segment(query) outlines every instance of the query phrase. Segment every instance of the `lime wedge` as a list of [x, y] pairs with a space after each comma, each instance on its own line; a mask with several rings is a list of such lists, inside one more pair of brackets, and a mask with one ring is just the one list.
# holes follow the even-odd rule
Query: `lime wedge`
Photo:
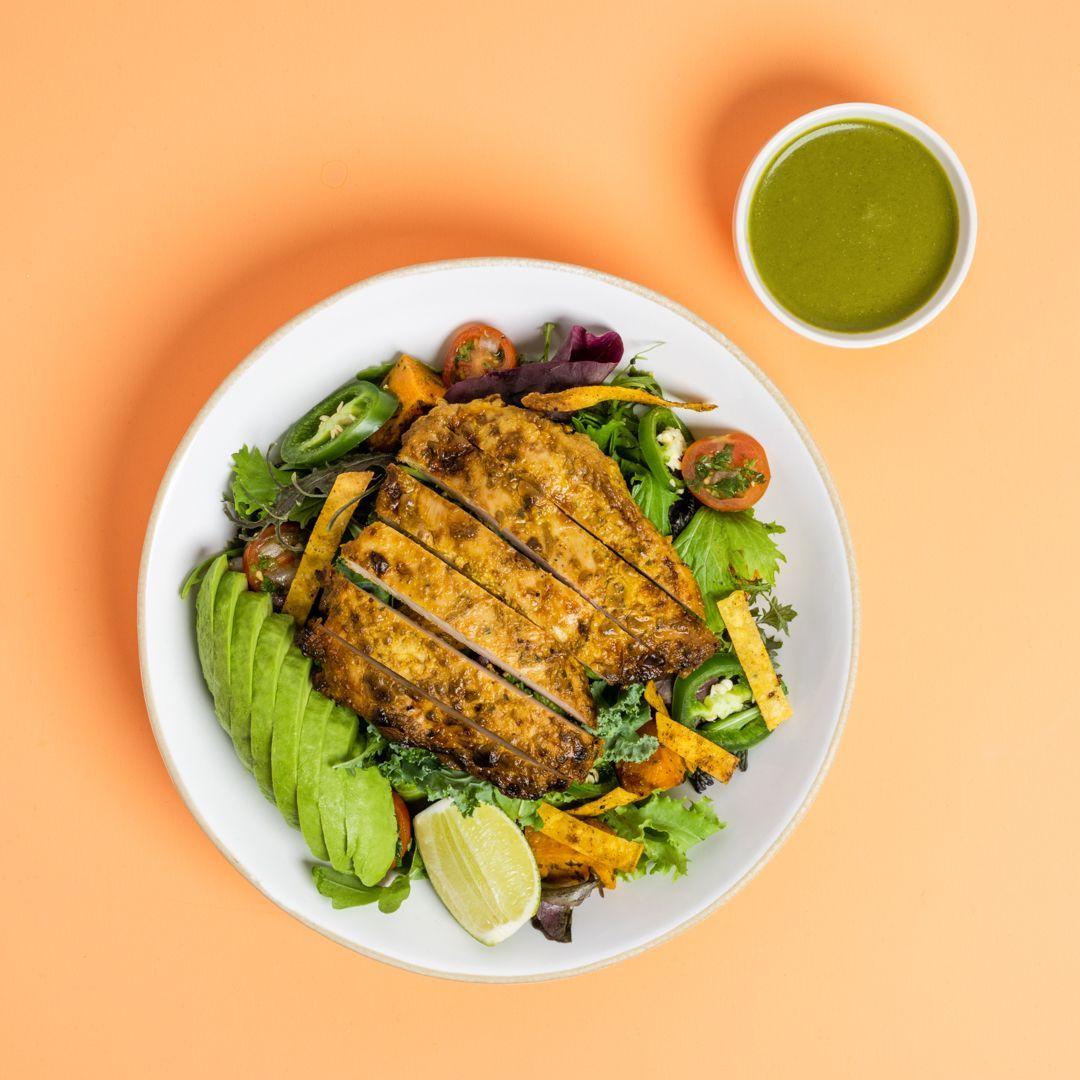
[[468, 817], [462, 814], [450, 799], [444, 799], [418, 814], [414, 820], [414, 832], [428, 877], [439, 897], [459, 924], [480, 943], [493, 946], [509, 937], [536, 913], [540, 898], [540, 881], [536, 861], [520, 829], [500, 808], [483, 803]]

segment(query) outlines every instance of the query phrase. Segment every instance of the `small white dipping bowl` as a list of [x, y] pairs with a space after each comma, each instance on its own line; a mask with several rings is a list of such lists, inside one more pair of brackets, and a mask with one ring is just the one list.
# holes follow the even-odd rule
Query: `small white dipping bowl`
[[[756, 156], [742, 179], [735, 204], [733, 220], [734, 243], [742, 271], [760, 300], [777, 319], [805, 337], [824, 344], [848, 348], [863, 348], [887, 344], [907, 336], [931, 321], [949, 304], [966, 276], [974, 254], [977, 226], [977, 211], [971, 184], [957, 155], [941, 136], [916, 118], [891, 107], [867, 103], [844, 103], [830, 106], [810, 112], [790, 123], [769, 140]], [[751, 254], [748, 223], [751, 201], [764, 171], [783, 147], [809, 130], [834, 122], [853, 119], [870, 120], [889, 124], [914, 137], [937, 158], [951, 183], [957, 202], [959, 225], [957, 247], [950, 269], [937, 291], [924, 305], [901, 321], [872, 331], [846, 333], [819, 328], [795, 316], [776, 300], [763, 282]]]

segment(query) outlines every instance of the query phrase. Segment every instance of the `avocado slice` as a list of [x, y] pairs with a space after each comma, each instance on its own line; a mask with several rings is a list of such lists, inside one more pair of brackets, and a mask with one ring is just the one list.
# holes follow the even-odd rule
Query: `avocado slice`
[[248, 591], [238, 596], [234, 612], [231, 645], [230, 674], [230, 729], [235, 749], [247, 769], [252, 770], [253, 763], [250, 739], [251, 707], [255, 650], [263, 623], [273, 610], [271, 598], [268, 593]]
[[272, 723], [273, 735], [271, 746], [271, 771], [274, 800], [285, 819], [294, 827], [299, 827], [297, 799], [297, 768], [302, 721], [312, 689], [310, 680], [311, 660], [305, 657], [295, 646], [290, 646], [279, 670]]
[[196, 633], [199, 659], [204, 678], [212, 694], [216, 696], [216, 685], [214, 667], [214, 646], [213, 623], [215, 595], [221, 579], [227, 568], [227, 557], [223, 554], [211, 563], [204, 576], [196, 596]]
[[343, 872], [350, 872], [351, 868], [346, 849], [345, 803], [344, 770], [334, 766], [348, 759], [355, 746], [358, 723], [356, 715], [346, 708], [336, 705], [328, 720], [323, 740], [322, 763], [317, 799], [322, 834], [331, 864]]
[[345, 793], [348, 780], [348, 770], [325, 765], [319, 786], [318, 803], [323, 836], [331, 864], [337, 871], [352, 873], [352, 866], [346, 851], [345, 806]]
[[334, 702], [314, 689], [309, 695], [301, 724], [296, 786], [299, 823], [305, 840], [311, 852], [316, 858], [328, 860], [329, 856], [323, 837], [318, 805], [318, 789], [323, 763], [323, 743], [330, 716], [335, 707]]
[[352, 861], [354, 873], [367, 885], [376, 885], [384, 878], [397, 856], [398, 834], [397, 822], [390, 782], [372, 765], [364, 769], [350, 770], [345, 792], [346, 808], [347, 855]]
[[275, 702], [280, 670], [294, 636], [294, 623], [291, 617], [279, 614], [270, 614], [262, 624], [254, 653], [251, 698], [250, 743], [255, 776], [264, 795], [273, 802], [271, 746]]
[[226, 571], [221, 578], [214, 596], [213, 627], [215, 698], [217, 716], [224, 729], [231, 734], [230, 722], [231, 662], [232, 630], [236, 603], [240, 595], [247, 590], [247, 580], [244, 574]]

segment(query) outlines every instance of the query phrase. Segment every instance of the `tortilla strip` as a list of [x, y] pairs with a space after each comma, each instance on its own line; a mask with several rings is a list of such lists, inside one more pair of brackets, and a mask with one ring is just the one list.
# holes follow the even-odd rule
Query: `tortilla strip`
[[295, 576], [291, 584], [282, 609], [284, 613], [293, 617], [298, 625], [303, 625], [308, 618], [316, 596], [356, 507], [356, 503], [366, 490], [373, 476], [369, 471], [357, 472], [344, 472], [338, 475], [313, 527]]
[[711, 411], [717, 407], [712, 403], [670, 401], [636, 388], [606, 385], [579, 387], [552, 393], [531, 392], [522, 398], [523, 407], [542, 413], [570, 413], [589, 408], [606, 401], [623, 401], [652, 406], [663, 406], [700, 412]]
[[566, 811], [571, 815], [577, 817], [597, 817], [615, 808], [635, 802], [645, 797], [620, 787], [616, 787], [603, 795], [583, 805]]
[[791, 715], [793, 711], [784, 693], [750, 609], [747, 593], [736, 590], [717, 604], [732, 642], [734, 649], [763, 718], [770, 732]]
[[559, 810], [547, 803], [541, 803], [537, 809], [543, 823], [541, 832], [581, 853], [595, 866], [599, 864], [611, 869], [629, 873], [633, 871], [643, 851], [643, 845], [604, 831]]
[[700, 769], [723, 783], [728, 783], [738, 765], [739, 758], [709, 740], [692, 729], [675, 721], [665, 713], [656, 714], [657, 737], [661, 745], [678, 754], [691, 769]]

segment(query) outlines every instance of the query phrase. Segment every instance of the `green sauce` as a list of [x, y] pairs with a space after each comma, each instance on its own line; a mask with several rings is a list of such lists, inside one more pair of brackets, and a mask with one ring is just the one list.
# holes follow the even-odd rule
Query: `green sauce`
[[952, 263], [957, 248], [958, 214], [955, 193], [939, 161], [916, 139], [892, 126], [865, 119], [830, 123], [805, 133], [784, 147], [767, 166], [752, 198], [749, 213], [749, 241], [753, 260], [770, 294], [793, 315], [821, 329], [851, 333], [875, 330], [901, 321], [928, 301], [941, 285]]

